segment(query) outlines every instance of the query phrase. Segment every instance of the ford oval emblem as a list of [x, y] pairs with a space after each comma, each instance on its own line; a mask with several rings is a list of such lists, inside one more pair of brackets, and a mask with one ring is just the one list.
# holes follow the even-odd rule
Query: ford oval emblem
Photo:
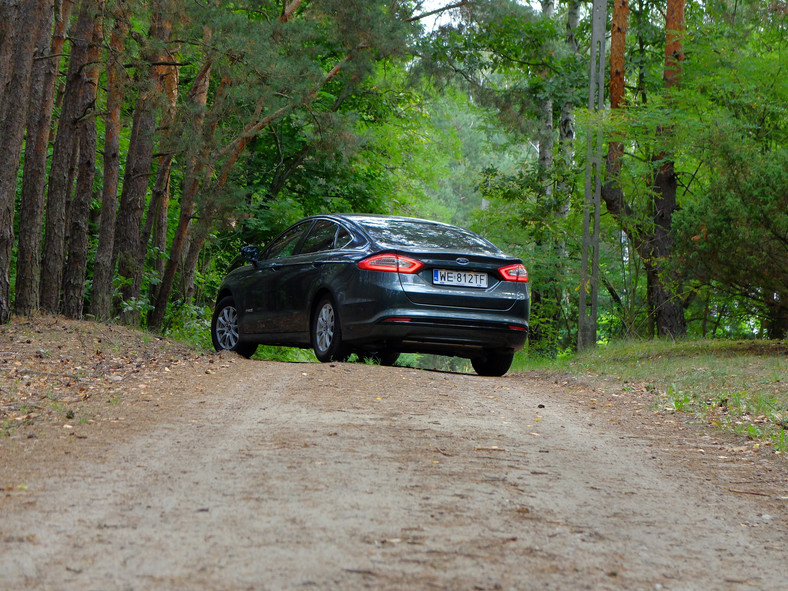
[[457, 263], [461, 264], [462, 265], [466, 265], [470, 263], [469, 259], [462, 257], [456, 259]]

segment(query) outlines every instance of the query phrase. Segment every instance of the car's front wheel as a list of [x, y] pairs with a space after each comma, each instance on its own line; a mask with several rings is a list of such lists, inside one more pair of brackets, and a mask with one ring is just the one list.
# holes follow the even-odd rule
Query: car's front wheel
[[311, 337], [314, 353], [318, 360], [322, 362], [335, 361], [345, 361], [350, 356], [344, 344], [343, 346], [339, 315], [333, 300], [329, 295], [324, 295], [318, 302], [313, 315], [311, 330]]
[[514, 351], [487, 351], [485, 354], [471, 359], [471, 364], [478, 375], [490, 377], [499, 377], [504, 375], [510, 368], [513, 360]]
[[255, 352], [257, 348], [257, 343], [247, 343], [241, 342], [239, 326], [238, 325], [238, 315], [233, 298], [228, 296], [219, 301], [212, 316], [211, 331], [213, 345], [216, 351], [228, 350], [233, 351], [247, 358], [251, 357]]

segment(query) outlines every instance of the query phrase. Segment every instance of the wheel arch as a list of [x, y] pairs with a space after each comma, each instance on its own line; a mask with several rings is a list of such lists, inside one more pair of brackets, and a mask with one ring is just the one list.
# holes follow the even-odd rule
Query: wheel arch
[[[311, 300], [310, 304], [309, 327], [310, 335], [311, 333], [312, 327], [315, 320], [315, 316], [317, 312], [317, 305], [324, 296], [329, 296], [337, 306], [336, 299], [333, 293], [329, 288], [324, 286], [317, 290]], [[341, 315], [339, 315], [340, 321], [341, 323]]]
[[219, 302], [226, 297], [231, 297], [235, 300], [234, 294], [232, 292], [229, 287], [224, 287], [219, 290], [215, 299], [215, 305], [218, 305]]

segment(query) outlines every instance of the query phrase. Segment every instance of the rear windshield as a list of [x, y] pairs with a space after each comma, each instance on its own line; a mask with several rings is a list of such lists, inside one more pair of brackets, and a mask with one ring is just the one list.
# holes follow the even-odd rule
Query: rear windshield
[[491, 243], [474, 233], [458, 227], [425, 221], [378, 218], [353, 218], [356, 222], [363, 227], [378, 244], [385, 248], [435, 249], [468, 252], [477, 254], [500, 255], [501, 251]]

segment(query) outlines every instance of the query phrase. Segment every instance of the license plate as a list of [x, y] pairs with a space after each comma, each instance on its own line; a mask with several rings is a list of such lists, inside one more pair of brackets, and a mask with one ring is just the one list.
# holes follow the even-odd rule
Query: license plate
[[488, 277], [486, 273], [482, 273], [434, 269], [433, 272], [433, 283], [436, 285], [447, 285], [468, 287], [485, 288], [488, 286]]

